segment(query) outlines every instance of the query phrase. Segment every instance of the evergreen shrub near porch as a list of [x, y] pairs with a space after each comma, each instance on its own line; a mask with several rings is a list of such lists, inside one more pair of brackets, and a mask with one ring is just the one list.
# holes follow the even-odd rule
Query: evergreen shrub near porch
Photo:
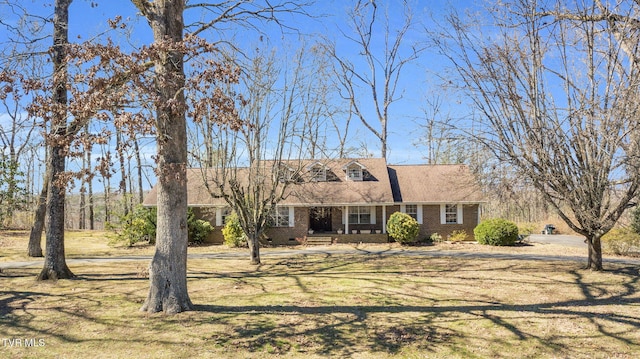
[[389, 218], [387, 225], [387, 233], [398, 242], [402, 244], [412, 243], [415, 242], [419, 233], [419, 224], [414, 218], [407, 214], [399, 212], [394, 212]]

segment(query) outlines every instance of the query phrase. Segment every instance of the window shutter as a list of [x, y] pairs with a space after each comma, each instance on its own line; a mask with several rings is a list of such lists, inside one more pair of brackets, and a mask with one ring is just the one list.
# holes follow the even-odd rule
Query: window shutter
[[441, 204], [440, 207], [440, 223], [442, 224], [446, 224], [446, 204]]
[[222, 208], [216, 208], [215, 217], [216, 226], [220, 227], [223, 226], [222, 219]]
[[292, 206], [290, 206], [288, 207], [289, 211], [289, 227], [293, 227], [295, 226], [294, 219], [295, 218], [294, 213], [294, 207]]
[[417, 207], [417, 218], [418, 224], [423, 224], [423, 209], [421, 204], [418, 204]]
[[406, 213], [406, 205], [402, 204], [400, 206], [400, 212], [402, 213]]
[[457, 224], [463, 224], [463, 205], [461, 204], [457, 204]]
[[370, 224], [376, 224], [376, 208], [375, 206], [371, 206], [370, 209]]

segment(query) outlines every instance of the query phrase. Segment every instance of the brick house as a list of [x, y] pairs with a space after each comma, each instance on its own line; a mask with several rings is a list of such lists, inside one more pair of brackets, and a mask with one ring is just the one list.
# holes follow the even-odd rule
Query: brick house
[[[296, 179], [287, 185], [282, 199], [274, 209], [272, 224], [266, 233], [269, 242], [275, 244], [294, 244], [303, 238], [315, 243], [387, 242], [386, 223], [391, 214], [398, 211], [406, 213], [415, 218], [420, 225], [419, 240], [438, 232], [443, 238], [455, 230], [465, 230], [470, 236], [478, 223], [482, 199], [479, 188], [468, 168], [463, 165], [388, 165], [384, 159], [376, 158], [359, 159], [317, 160], [298, 161], [295, 166], [287, 167], [292, 173], [286, 180]], [[204, 181], [203, 171], [199, 169], [188, 169], [188, 203], [198, 216], [211, 222], [215, 228], [208, 241], [214, 243], [223, 243], [222, 230], [225, 216], [232, 212], [221, 196], [212, 196]], [[156, 202], [155, 186], [146, 197], [144, 204], [153, 207]]]

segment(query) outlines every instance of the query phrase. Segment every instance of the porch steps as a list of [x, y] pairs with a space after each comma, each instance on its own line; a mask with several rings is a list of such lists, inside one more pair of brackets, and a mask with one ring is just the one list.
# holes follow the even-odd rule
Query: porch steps
[[306, 240], [307, 245], [331, 245], [333, 241], [332, 237], [328, 236], [308, 236], [307, 235]]

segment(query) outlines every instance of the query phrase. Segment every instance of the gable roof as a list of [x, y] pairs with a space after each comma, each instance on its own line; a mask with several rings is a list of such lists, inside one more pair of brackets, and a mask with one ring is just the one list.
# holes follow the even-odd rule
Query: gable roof
[[393, 195], [396, 202], [415, 203], [478, 203], [483, 201], [481, 191], [470, 170], [466, 165], [389, 165], [388, 170], [391, 179]]
[[[381, 158], [364, 158], [358, 159], [315, 160], [290, 161], [284, 165], [292, 169], [300, 168], [302, 180], [289, 185], [280, 204], [290, 206], [330, 206], [353, 205], [391, 205], [399, 203], [482, 203], [481, 193], [467, 166], [461, 165], [387, 165], [386, 160]], [[223, 197], [210, 195], [216, 190], [213, 181], [209, 181], [209, 189], [204, 178], [205, 172], [198, 168], [187, 169], [188, 197], [188, 205], [195, 207], [223, 207], [227, 205]], [[327, 172], [327, 181], [312, 181], [307, 171], [319, 165], [323, 165]], [[348, 180], [346, 170], [355, 163], [363, 168], [363, 181]], [[154, 206], [157, 202], [157, 189], [155, 185], [145, 198], [143, 205]], [[249, 169], [239, 168], [240, 173], [237, 177], [239, 181], [249, 179]], [[207, 175], [213, 178], [213, 169]]]

